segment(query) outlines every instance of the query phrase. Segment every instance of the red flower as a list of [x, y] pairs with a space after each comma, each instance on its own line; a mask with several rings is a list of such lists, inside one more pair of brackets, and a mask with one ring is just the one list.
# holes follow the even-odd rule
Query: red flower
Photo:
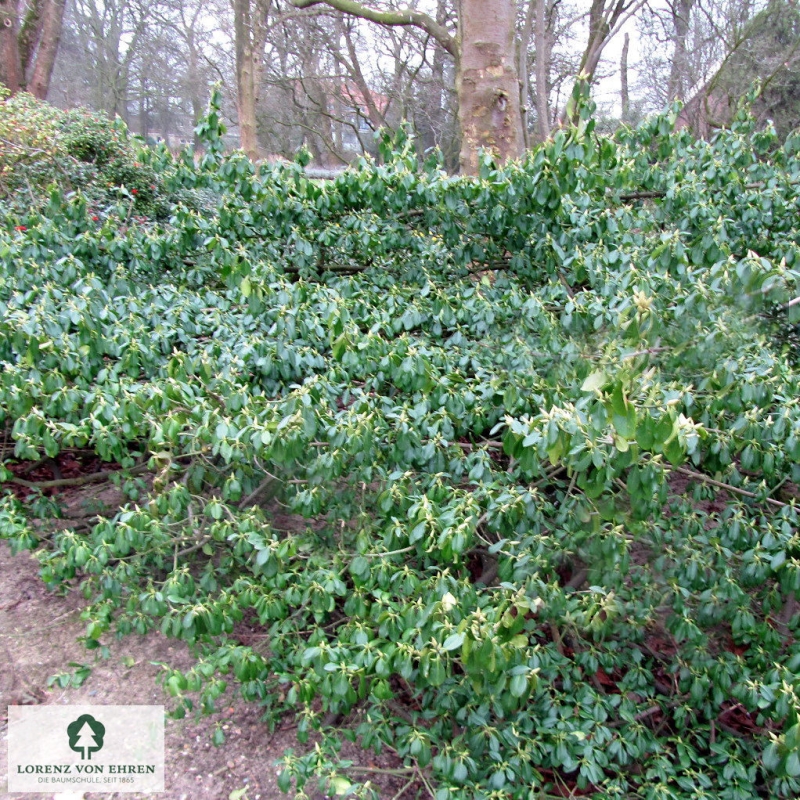
[[134, 188], [134, 189], [131, 190], [131, 194], [138, 194], [138, 190]]
[[94, 221], [98, 221], [99, 219], [100, 218], [96, 215], [94, 215], [90, 218]]
[[155, 190], [156, 189], [156, 185], [154, 184], [153, 183], [150, 187], [151, 190]]
[[26, 226], [22, 225], [17, 225], [19, 226], [15, 226], [15, 230], [19, 231], [23, 231], [23, 232], [27, 230]]

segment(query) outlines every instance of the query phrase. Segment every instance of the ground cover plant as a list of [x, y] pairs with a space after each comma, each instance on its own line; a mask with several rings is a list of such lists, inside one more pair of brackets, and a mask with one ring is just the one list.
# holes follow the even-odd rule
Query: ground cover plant
[[[757, 130], [746, 110], [708, 143], [673, 129], [675, 111], [609, 138], [594, 135], [591, 105], [578, 87], [569, 117], [578, 120], [520, 162], [500, 167], [484, 156], [480, 178], [447, 177], [434, 159], [419, 165], [408, 141], [383, 142], [381, 164], [365, 161], [328, 183], [307, 179], [301, 163], [256, 167], [241, 154], [224, 155], [215, 103], [200, 127], [204, 157], [157, 155], [158, 193], [169, 214], [141, 213], [121, 190], [97, 205], [93, 190], [44, 185], [45, 202], [26, 208], [7, 202], [0, 234], [0, 413], [5, 424], [0, 534], [16, 548], [36, 550], [43, 579], [55, 588], [77, 582], [86, 596], [86, 646], [156, 627], [197, 647], [196, 667], [164, 676], [180, 712], [212, 710], [227, 687], [264, 706], [270, 720], [296, 714], [300, 742], [321, 729], [320, 745], [285, 757], [280, 785], [302, 797], [321, 786], [331, 794], [371, 796], [369, 773], [351, 770], [336, 755], [343, 736], [398, 753], [409, 791], [436, 798], [791, 798], [800, 793], [800, 543], [796, 505], [800, 466], [800, 414], [795, 342], [800, 274], [800, 138], [779, 143], [771, 129]], [[117, 480], [131, 500], [116, 513], [79, 527], [58, 528], [57, 479], [38, 483], [25, 477], [27, 465], [67, 454], [109, 462], [86, 480]], [[286, 514], [308, 521], [286, 530]]]

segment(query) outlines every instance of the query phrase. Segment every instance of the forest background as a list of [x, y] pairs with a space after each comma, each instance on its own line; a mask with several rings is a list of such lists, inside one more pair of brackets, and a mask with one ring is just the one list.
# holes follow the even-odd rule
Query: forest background
[[364, 152], [377, 153], [374, 132], [383, 127], [395, 131], [404, 120], [412, 126], [419, 156], [439, 148], [449, 171], [458, 170], [460, 150], [475, 144], [464, 141], [464, 115], [476, 115], [467, 98], [458, 96], [462, 70], [470, 69], [467, 44], [491, 37], [489, 19], [500, 21], [495, 44], [503, 53], [510, 83], [494, 91], [509, 97], [518, 120], [511, 155], [544, 140], [563, 119], [576, 74], [583, 72], [592, 81], [601, 130], [612, 130], [621, 122], [634, 123], [677, 99], [687, 104], [680, 120], [702, 136], [730, 119], [738, 101], [757, 80], [762, 88], [755, 112], [761, 120], [772, 119], [783, 136], [800, 121], [800, 13], [794, 0], [667, 0], [535, 0], [479, 2], [472, 0], [388, 0], [366, 4], [345, 0], [210, 0], [0, 0], [0, 80], [13, 91], [22, 88], [65, 109], [84, 106], [122, 118], [135, 134], [176, 147], [190, 141], [214, 83], [223, 84], [230, 146], [241, 145], [250, 157], [290, 158], [305, 144], [317, 168], [339, 169]]

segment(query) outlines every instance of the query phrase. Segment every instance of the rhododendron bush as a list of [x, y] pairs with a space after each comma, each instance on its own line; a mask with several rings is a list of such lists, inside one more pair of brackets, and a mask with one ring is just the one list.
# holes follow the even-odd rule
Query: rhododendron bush
[[[349, 771], [336, 752], [343, 737], [397, 753], [411, 788], [434, 798], [794, 798], [800, 791], [800, 542], [796, 504], [800, 477], [800, 418], [796, 339], [800, 290], [800, 138], [780, 145], [771, 129], [757, 130], [746, 112], [707, 143], [673, 128], [675, 112], [607, 137], [594, 133], [591, 106], [579, 87], [573, 100], [578, 125], [558, 132], [523, 161], [500, 167], [484, 155], [480, 178], [448, 177], [434, 158], [420, 164], [409, 140], [383, 141], [381, 163], [363, 160], [330, 182], [308, 179], [301, 163], [255, 166], [241, 154], [224, 154], [217, 104], [199, 126], [204, 154], [134, 153], [156, 176], [145, 185], [51, 186], [41, 204], [6, 207], [0, 239], [0, 410], [5, 426], [1, 534], [17, 549], [33, 549], [49, 586], [79, 585], [85, 597], [86, 645], [95, 649], [154, 628], [194, 644], [198, 661], [189, 671], [164, 671], [178, 713], [214, 709], [222, 693], [236, 691], [264, 707], [271, 722], [294, 715], [301, 745], [284, 759], [280, 785], [288, 792], [372, 796], [368, 773]], [[103, 460], [128, 499], [118, 511], [80, 528], [43, 526], [43, 518], [60, 514], [57, 494], [20, 475], [19, 463], [86, 451]], [[301, 747], [313, 731], [320, 731], [319, 747]], [[145, 190], [156, 211], [138, 205]]]

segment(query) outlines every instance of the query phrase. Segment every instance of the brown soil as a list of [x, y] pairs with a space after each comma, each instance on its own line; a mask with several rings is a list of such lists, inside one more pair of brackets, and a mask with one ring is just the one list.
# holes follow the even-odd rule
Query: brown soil
[[[108, 642], [111, 657], [104, 659], [78, 641], [85, 627], [80, 618], [83, 598], [74, 590], [64, 595], [49, 591], [38, 576], [38, 562], [28, 554], [12, 555], [6, 542], [0, 542], [0, 738], [7, 739], [7, 706], [21, 704], [66, 704], [101, 705], [158, 704], [170, 708], [172, 700], [156, 681], [164, 663], [183, 670], [192, 665], [192, 656], [186, 643], [169, 639], [157, 632]], [[0, 797], [34, 800], [93, 800], [100, 798], [141, 798], [150, 796], [164, 800], [227, 800], [231, 792], [248, 788], [243, 800], [277, 800], [288, 797], [277, 788], [278, 762], [288, 747], [300, 754], [313, 748], [313, 744], [298, 745], [290, 718], [277, 731], [271, 734], [257, 705], [244, 703], [230, 686], [220, 714], [165, 721], [166, 791], [155, 795], [112, 793], [8, 794], [7, 789], [7, 746], [0, 742]], [[117, 506], [122, 498], [107, 484], [61, 494], [66, 516], [76, 518], [89, 505], [93, 509]], [[401, 767], [392, 754], [376, 755], [344, 741], [340, 755], [362, 768]], [[417, 797], [416, 790], [401, 791], [404, 783], [396, 775], [369, 774], [383, 799]], [[91, 674], [78, 688], [47, 687], [50, 676], [76, 669], [69, 662], [91, 666]], [[218, 748], [211, 743], [212, 734], [220, 721], [227, 741]], [[365, 779], [364, 771], [350, 776], [353, 781]], [[314, 794], [307, 786], [313, 800], [326, 797], [322, 792]]]

